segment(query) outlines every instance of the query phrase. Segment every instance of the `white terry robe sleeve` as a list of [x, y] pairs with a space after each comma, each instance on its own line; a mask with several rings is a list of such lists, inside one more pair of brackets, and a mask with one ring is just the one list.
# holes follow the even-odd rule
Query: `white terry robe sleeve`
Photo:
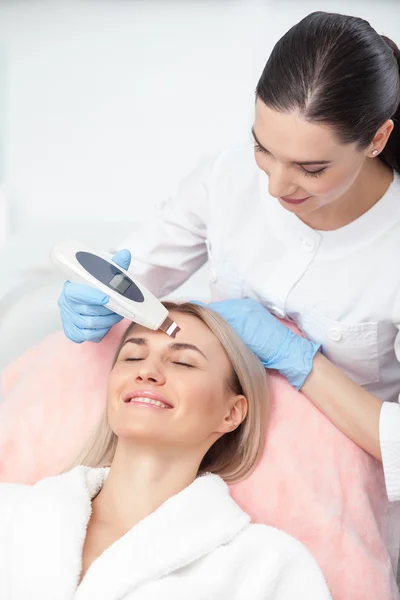
[[[379, 429], [380, 443], [387, 495], [390, 501], [400, 501], [400, 403], [384, 402], [380, 412]], [[399, 292], [397, 304], [395, 311], [395, 318], [399, 332], [396, 337], [395, 346], [396, 357], [400, 362], [400, 294]]]
[[27, 493], [28, 486], [22, 484], [6, 483], [0, 483], [0, 599], [9, 598], [8, 589], [8, 578], [9, 574], [7, 570], [3, 571], [4, 567], [7, 563], [8, 557], [9, 546], [7, 542], [8, 531], [16, 512], [20, 506]]
[[307, 598], [307, 600], [331, 600], [331, 596], [322, 572], [314, 558], [303, 547], [299, 547], [297, 552], [293, 554], [290, 561], [288, 561], [282, 574], [281, 580], [277, 582], [275, 594], [272, 596], [273, 600], [289, 600], [295, 598]]
[[247, 549], [246, 556], [248, 560], [253, 562], [252, 570], [245, 574], [242, 595], [238, 594], [237, 598], [256, 598], [260, 600], [288, 600], [297, 599], [318, 600], [330, 600], [331, 596], [322, 571], [314, 557], [298, 540], [279, 530], [261, 525], [250, 525], [258, 551]]
[[126, 248], [130, 250], [132, 259], [129, 271], [155, 295], [162, 298], [177, 288], [206, 262], [207, 258], [206, 238], [209, 206], [209, 194], [214, 160], [205, 161], [180, 183], [175, 193], [169, 198], [157, 206], [150, 218], [119, 245], [119, 249]]
[[4, 531], [10, 519], [20, 500], [25, 496], [28, 486], [23, 484], [11, 483], [0, 483], [0, 538], [4, 533]]

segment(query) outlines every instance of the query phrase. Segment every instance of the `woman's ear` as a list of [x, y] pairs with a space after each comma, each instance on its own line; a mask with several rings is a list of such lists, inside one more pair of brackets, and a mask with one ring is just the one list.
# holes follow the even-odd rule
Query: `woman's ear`
[[393, 120], [389, 119], [380, 126], [375, 135], [370, 145], [367, 150], [367, 156], [373, 158], [382, 152], [394, 127]]
[[246, 397], [243, 395], [232, 395], [228, 403], [228, 411], [225, 416], [223, 421], [218, 431], [222, 434], [230, 432], [236, 429], [244, 420], [247, 414], [248, 408], [248, 403]]

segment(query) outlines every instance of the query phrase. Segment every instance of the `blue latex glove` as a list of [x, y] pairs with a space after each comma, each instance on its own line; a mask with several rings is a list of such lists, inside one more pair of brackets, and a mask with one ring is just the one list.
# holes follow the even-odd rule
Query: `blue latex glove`
[[272, 315], [260, 303], [253, 299], [239, 299], [225, 300], [204, 305], [216, 312], [226, 320], [246, 344], [259, 359], [266, 368], [278, 370], [298, 391], [311, 371], [315, 354], [320, 349], [320, 345], [296, 335]]
[[[110, 298], [107, 295], [100, 291], [83, 284], [73, 283], [66, 281], [58, 302], [60, 310], [62, 322], [65, 334], [72, 342], [80, 343], [87, 341], [98, 342], [102, 340], [114, 324], [118, 323], [123, 318], [104, 306]], [[117, 265], [128, 270], [131, 260], [131, 255], [129, 251], [125, 249], [118, 252], [114, 255], [113, 260]]]

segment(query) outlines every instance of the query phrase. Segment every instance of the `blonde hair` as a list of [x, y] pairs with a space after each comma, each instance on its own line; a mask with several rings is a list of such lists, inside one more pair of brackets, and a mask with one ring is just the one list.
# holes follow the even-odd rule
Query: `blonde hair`
[[[232, 366], [232, 376], [228, 384], [234, 394], [242, 394], [247, 398], [248, 406], [246, 417], [234, 431], [225, 434], [214, 443], [205, 454], [199, 468], [198, 475], [207, 472], [218, 474], [228, 483], [234, 483], [247, 477], [260, 460], [265, 443], [269, 405], [266, 371], [261, 363], [224, 319], [215, 312], [206, 307], [190, 303], [177, 304], [165, 301], [164, 306], [169, 310], [195, 316], [207, 325], [220, 342]], [[118, 439], [108, 423], [107, 408], [92, 434], [70, 468], [83, 464], [92, 467], [101, 467], [110, 466], [115, 454]], [[135, 325], [134, 323], [125, 330], [111, 366], [114, 366], [124, 341]]]

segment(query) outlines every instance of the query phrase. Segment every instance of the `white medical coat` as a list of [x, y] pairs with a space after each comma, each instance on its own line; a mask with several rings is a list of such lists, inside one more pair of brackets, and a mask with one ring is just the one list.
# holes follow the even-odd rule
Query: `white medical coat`
[[103, 552], [91, 565], [79, 585], [83, 544], [91, 510], [91, 500], [101, 488], [109, 470], [78, 467], [68, 473], [46, 479], [32, 486], [13, 484], [0, 484], [0, 600], [153, 600], [157, 599], [190, 600], [220, 599], [233, 600], [292, 600], [297, 597], [312, 600], [327, 600], [331, 597], [318, 565], [302, 544], [290, 536], [271, 527], [250, 524], [250, 519], [231, 498], [226, 485], [220, 477], [208, 474], [199, 478], [181, 492], [171, 498]]
[[[174, 195], [158, 207], [156, 216], [119, 246], [130, 248], [133, 257], [131, 270], [148, 288], [161, 297], [174, 290], [208, 260], [212, 299], [255, 297], [277, 316], [291, 319], [310, 338], [323, 344], [325, 355], [355, 381], [383, 400], [397, 403], [390, 410], [399, 414], [396, 423], [400, 425], [400, 408], [397, 404], [400, 387], [400, 177], [397, 173], [388, 191], [372, 208], [355, 221], [335, 231], [315, 231], [281, 206], [268, 192], [268, 177], [256, 166], [252, 147], [227, 152], [201, 166], [182, 182]], [[381, 416], [380, 430], [385, 472], [390, 497], [394, 499], [393, 493], [400, 495], [400, 427], [396, 431], [393, 443], [393, 431], [384, 410]], [[391, 482], [398, 479], [393, 492]]]

